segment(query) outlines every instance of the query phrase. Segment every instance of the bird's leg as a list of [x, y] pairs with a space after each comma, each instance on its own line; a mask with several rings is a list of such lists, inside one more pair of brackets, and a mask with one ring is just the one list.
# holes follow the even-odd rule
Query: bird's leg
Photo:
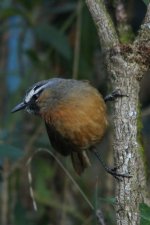
[[119, 89], [115, 89], [117, 90], [114, 90], [111, 94], [107, 95], [104, 99], [105, 102], [112, 101], [113, 101], [117, 98], [122, 97], [128, 97], [128, 95], [121, 93], [121, 90]]
[[[122, 180], [123, 177], [127, 177], [128, 178], [132, 177], [132, 176], [128, 174], [118, 173], [117, 174], [117, 169], [121, 167], [123, 165], [116, 166], [118, 167], [111, 168], [107, 167], [103, 160], [102, 159], [100, 153], [95, 150], [97, 149], [93, 149], [94, 153], [96, 156], [100, 161], [105, 170], [117, 179], [120, 180]], [[128, 95], [122, 93], [120, 89], [115, 89], [117, 90], [114, 90], [111, 94], [107, 95], [104, 99], [105, 102], [112, 101], [113, 101], [117, 98], [124, 97], [128, 97]]]
[[121, 166], [114, 167], [116, 168], [111, 168], [106, 165], [103, 160], [100, 154], [96, 149], [92, 149], [92, 150], [101, 163], [105, 170], [115, 178], [118, 180], [121, 180], [122, 182], [122, 178], [126, 177], [127, 178], [131, 178], [132, 176], [131, 175], [127, 173], [128, 174], [121, 173], [117, 173], [116, 170]]

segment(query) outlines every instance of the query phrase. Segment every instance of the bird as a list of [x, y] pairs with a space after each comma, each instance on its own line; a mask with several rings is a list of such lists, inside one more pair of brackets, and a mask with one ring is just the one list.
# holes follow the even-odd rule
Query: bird
[[[28, 113], [40, 116], [45, 123], [48, 136], [52, 147], [63, 156], [71, 156], [71, 160], [75, 171], [78, 175], [81, 175], [85, 169], [91, 165], [91, 163], [88, 155], [88, 151], [92, 152], [97, 156], [108, 173], [117, 178], [123, 174], [117, 174], [116, 169], [111, 169], [104, 164], [97, 150], [97, 146], [102, 140], [106, 132], [108, 125], [108, 120], [106, 102], [98, 90], [91, 85], [89, 81], [60, 78], [52, 78], [50, 79], [41, 81], [36, 83], [27, 90], [22, 102], [14, 107], [11, 112], [13, 113], [25, 109]], [[107, 97], [106, 101], [114, 99], [115, 94]]]

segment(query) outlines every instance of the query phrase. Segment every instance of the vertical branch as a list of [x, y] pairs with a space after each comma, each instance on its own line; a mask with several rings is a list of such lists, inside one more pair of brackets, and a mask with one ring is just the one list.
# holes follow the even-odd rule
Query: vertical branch
[[150, 24], [150, 3], [149, 3], [147, 8], [147, 12], [144, 20], [144, 24]]
[[111, 19], [109, 15], [103, 2], [105, 2], [102, 0], [86, 0], [86, 3], [92, 16], [94, 21], [97, 28], [98, 33], [101, 45], [104, 51], [105, 50], [109, 49], [119, 44], [119, 42], [117, 34]]
[[133, 69], [129, 63], [127, 66], [128, 69], [123, 68], [123, 72], [121, 73], [122, 67], [118, 67], [118, 73], [124, 75], [121, 77], [116, 77], [116, 79], [111, 79], [112, 86], [117, 87], [121, 89], [123, 93], [127, 93], [129, 97], [118, 99], [114, 104], [114, 108], [113, 125], [114, 129], [113, 142], [113, 147], [115, 159], [117, 165], [121, 165], [119, 172], [122, 173], [130, 173], [132, 176], [132, 178], [127, 178], [122, 181], [124, 182], [117, 182], [115, 194], [116, 194], [116, 219], [118, 225], [127, 225], [129, 224], [134, 225], [138, 225], [140, 222], [139, 207], [139, 203], [143, 201], [142, 196], [143, 191], [141, 188], [141, 183], [145, 184], [144, 168], [139, 151], [139, 144], [137, 139], [137, 135], [138, 109], [138, 104], [139, 82], [135, 78], [132, 73]]
[[[118, 172], [123, 173], [131, 172], [132, 178], [124, 178], [122, 182], [116, 182], [116, 219], [118, 225], [139, 225], [140, 221], [139, 204], [144, 200], [146, 183], [143, 162], [139, 151], [140, 147], [137, 139], [138, 133], [137, 127], [138, 121], [138, 110], [139, 100], [138, 98], [140, 85], [139, 78], [141, 78], [149, 66], [145, 64], [149, 62], [147, 58], [143, 59], [147, 54], [144, 55], [144, 52], [139, 51], [139, 44], [145, 34], [140, 34], [138, 38], [138, 45], [134, 44], [126, 49], [123, 49], [120, 44], [113, 24], [104, 4], [104, 0], [85, 0], [90, 11], [98, 31], [101, 47], [105, 54], [105, 61], [113, 90], [120, 89], [123, 93], [128, 95], [128, 97], [124, 97], [119, 99], [114, 102], [113, 131], [113, 145], [114, 157], [116, 164], [120, 167]], [[147, 21], [149, 17], [149, 13], [147, 12], [145, 21]], [[149, 52], [149, 47], [147, 44], [145, 49]], [[150, 43], [150, 41], [142, 42], [143, 44]], [[145, 28], [150, 28], [149, 23]], [[148, 39], [149, 41], [149, 35], [147, 35]], [[150, 9], [148, 6], [148, 12]]]

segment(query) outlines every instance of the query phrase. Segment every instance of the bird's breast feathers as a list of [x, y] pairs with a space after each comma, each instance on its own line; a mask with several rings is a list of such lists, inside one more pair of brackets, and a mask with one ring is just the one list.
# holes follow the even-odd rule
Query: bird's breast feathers
[[85, 100], [87, 101], [83, 101], [82, 97], [79, 99], [75, 100], [71, 99], [58, 105], [49, 111], [45, 112], [44, 113], [40, 115], [43, 117], [47, 124], [52, 124], [55, 128], [64, 138], [69, 139], [74, 144], [84, 149], [89, 147], [93, 144], [100, 142], [106, 130], [107, 125], [106, 108], [105, 104], [101, 96], [95, 96], [97, 97], [91, 99], [89, 98]]

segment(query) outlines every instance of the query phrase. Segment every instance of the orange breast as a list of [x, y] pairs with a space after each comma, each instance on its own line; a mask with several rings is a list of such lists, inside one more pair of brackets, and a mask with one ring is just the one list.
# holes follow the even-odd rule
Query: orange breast
[[107, 124], [106, 107], [104, 102], [101, 96], [96, 92], [93, 94], [86, 95], [86, 98], [82, 96], [72, 98], [69, 98], [65, 101], [63, 101], [52, 109], [52, 108], [42, 114], [42, 116], [46, 121], [47, 123], [52, 124], [55, 128], [63, 137], [68, 139], [74, 144], [78, 146], [79, 148], [84, 149], [88, 148], [96, 143], [100, 142], [106, 130]]

